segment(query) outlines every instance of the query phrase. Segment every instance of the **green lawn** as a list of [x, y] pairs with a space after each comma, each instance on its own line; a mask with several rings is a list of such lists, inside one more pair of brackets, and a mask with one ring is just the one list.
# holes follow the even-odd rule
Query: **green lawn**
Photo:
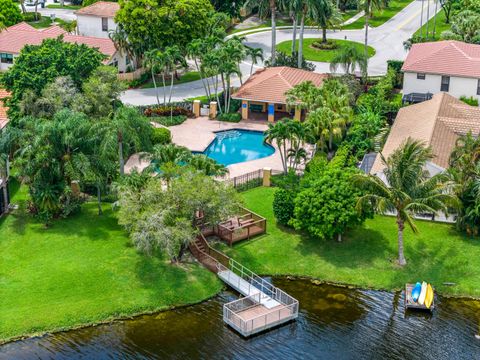
[[[42, 16], [40, 20], [36, 21], [28, 21], [28, 24], [38, 29], [50, 27], [50, 26], [54, 25], [50, 17]], [[58, 25], [65, 23], [62, 19], [56, 18], [55, 21]]]
[[[389, 20], [405, 7], [413, 1], [411, 0], [394, 0], [389, 2], [389, 7], [381, 10], [375, 10], [373, 13], [373, 17], [369, 18], [369, 23], [371, 27], [377, 27], [383, 24]], [[354, 22], [345, 26], [341, 29], [360, 29], [364, 28], [365, 24], [365, 17], [363, 16]]]
[[65, 5], [63, 6], [59, 4], [49, 4], [45, 6], [47, 7], [45, 8], [56, 9], [62, 9], [77, 10], [83, 7], [80, 5]]
[[[437, 14], [435, 29], [435, 37], [433, 37], [434, 18], [430, 19], [428, 23], [428, 29], [429, 35], [428, 37], [433, 40], [439, 40], [442, 32], [445, 31], [450, 30], [452, 24], [447, 24], [446, 21], [444, 10], [440, 10]], [[427, 23], [422, 28], [417, 30], [414, 36], [420, 36], [422, 32], [423, 37], [426, 37], [427, 33]]]
[[[195, 71], [191, 71], [181, 75], [180, 79], [174, 79], [174, 85], [179, 84], [186, 83], [198, 80], [200, 80], [200, 73]], [[147, 82], [140, 86], [139, 88], [153, 88], [154, 86], [151, 76], [150, 75]], [[162, 87], [163, 85], [161, 76], [156, 76], [157, 86], [158, 87]], [[166, 82], [166, 86], [170, 86], [170, 82], [168, 79]]]
[[[338, 53], [343, 47], [350, 43], [355, 45], [359, 50], [363, 51], [364, 47], [364, 44], [356, 42], [346, 40], [342, 40], [330, 39], [339, 45], [336, 49], [332, 50], [322, 50], [314, 48], [311, 44], [316, 41], [321, 41], [321, 39], [313, 38], [304, 39], [304, 43], [303, 47], [305, 59], [311, 61], [326, 62], [330, 62]], [[284, 52], [291, 55], [292, 40], [288, 40], [280, 43], [277, 46], [277, 50]], [[375, 49], [371, 47], [368, 48], [370, 58], [375, 54]], [[297, 51], [299, 45], [297, 39]]]
[[[423, 280], [430, 282], [443, 294], [480, 297], [480, 239], [469, 239], [457, 233], [452, 226], [438, 223], [417, 221], [420, 233], [415, 236], [409, 229], [405, 233], [405, 252], [408, 264], [403, 270], [394, 264], [397, 258], [396, 226], [394, 218], [378, 216], [368, 221], [361, 227], [346, 234], [343, 242], [316, 240], [276, 225], [272, 212], [273, 188], [256, 188], [242, 194], [247, 207], [267, 218], [267, 234], [239, 243], [229, 250], [225, 245], [220, 246], [237, 260], [257, 273], [275, 275], [290, 275], [308, 276], [322, 280], [378, 289], [401, 289], [408, 282]], [[458, 284], [451, 287], [443, 285], [444, 281]]]
[[[246, 31], [260, 30], [262, 29], [271, 27], [271, 20], [269, 19], [264, 23], [260, 25], [249, 27], [251, 28], [244, 28], [240, 29], [232, 28], [228, 31], [228, 34], [234, 34], [239, 32]], [[276, 25], [277, 27], [282, 26], [292, 26], [292, 24], [291, 20], [287, 19], [276, 19]]]
[[[98, 217], [94, 203], [86, 203], [80, 213], [65, 220], [56, 221], [48, 230], [21, 210], [0, 219], [0, 251], [2, 258], [0, 262], [0, 343], [9, 338], [78, 326], [200, 301], [217, 293], [223, 287], [213, 274], [195, 264], [186, 264], [178, 267], [156, 257], [147, 257], [136, 252], [124, 232], [119, 226], [110, 205], [104, 205], [105, 215]], [[27, 195], [23, 189], [13, 197], [13, 202], [22, 204]]]

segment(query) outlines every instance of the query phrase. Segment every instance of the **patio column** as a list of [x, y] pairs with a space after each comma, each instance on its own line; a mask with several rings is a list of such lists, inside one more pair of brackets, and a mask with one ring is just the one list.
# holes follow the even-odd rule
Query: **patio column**
[[275, 118], [275, 104], [273, 103], [268, 103], [268, 122], [274, 122]]
[[271, 181], [272, 169], [268, 167], [264, 167], [266, 168], [263, 168], [263, 178], [262, 185], [265, 187], [270, 187], [271, 185]]
[[242, 119], [245, 120], [249, 118], [249, 101], [247, 100], [242, 100], [242, 109], [241, 111]]
[[200, 112], [201, 104], [200, 100], [194, 100], [193, 105], [193, 112], [196, 118], [200, 116]]
[[301, 109], [298, 105], [296, 106], [295, 107], [295, 112], [294, 119], [300, 121], [301, 119]]
[[211, 101], [213, 102], [210, 102], [209, 114], [209, 118], [211, 119], [215, 119], [217, 115], [217, 102], [215, 101]]

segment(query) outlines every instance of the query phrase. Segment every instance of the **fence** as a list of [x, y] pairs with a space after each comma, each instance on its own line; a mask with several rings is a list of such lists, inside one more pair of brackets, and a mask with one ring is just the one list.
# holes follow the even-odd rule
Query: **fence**
[[215, 230], [216, 235], [227, 242], [230, 246], [234, 243], [242, 240], [249, 239], [253, 236], [263, 234], [266, 232], [266, 219], [259, 215], [245, 208], [241, 208], [242, 214], [219, 224], [218, 225]]
[[263, 170], [258, 170], [242, 175], [234, 177], [225, 181], [230, 184], [239, 191], [244, 191], [253, 188], [257, 187], [262, 186], [263, 182]]
[[138, 79], [145, 73], [145, 69], [144, 68], [140, 68], [132, 72], [124, 73], [119, 73], [117, 76], [119, 80], [130, 81], [132, 81]]

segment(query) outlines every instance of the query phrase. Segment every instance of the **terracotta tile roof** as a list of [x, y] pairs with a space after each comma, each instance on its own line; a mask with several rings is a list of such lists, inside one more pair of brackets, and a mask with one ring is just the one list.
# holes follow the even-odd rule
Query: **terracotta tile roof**
[[80, 9], [75, 12], [76, 15], [85, 15], [103, 17], [114, 17], [116, 13], [120, 8], [120, 6], [117, 2], [98, 1], [98, 2]]
[[[409, 137], [418, 140], [423, 141], [427, 146], [431, 146], [434, 156], [431, 162], [440, 167], [446, 169], [449, 165], [449, 158], [458, 137], [466, 134], [470, 131], [477, 137], [480, 133], [480, 108], [468, 105], [446, 93], [442, 93], [435, 94], [431, 100], [401, 108], [391, 129], [390, 133], [382, 151], [383, 157], [388, 158], [392, 152], [396, 149]], [[384, 166], [381, 161], [378, 155], [371, 170], [371, 174], [378, 174], [383, 170]]]
[[35, 28], [27, 23], [25, 22], [20, 22], [20, 23], [13, 25], [7, 28], [10, 30], [27, 30], [25, 31], [31, 30], [35, 30]]
[[10, 94], [10, 93], [4, 89], [0, 88], [0, 130], [4, 128], [8, 123], [9, 121], [7, 115], [8, 107], [4, 106], [3, 99], [11, 95]]
[[285, 92], [296, 85], [306, 81], [311, 81], [317, 86], [321, 86], [323, 82], [329, 75], [321, 74], [299, 69], [287, 67], [272, 67], [257, 70], [232, 96], [232, 98], [241, 99], [264, 102], [278, 103], [285, 104], [286, 100]]
[[444, 41], [414, 44], [411, 49], [402, 67], [402, 71], [411, 72], [442, 74], [454, 76], [480, 78], [480, 45], [469, 44], [458, 41], [448, 40], [450, 41]]
[[114, 55], [116, 51], [114, 44], [109, 38], [99, 38], [68, 34], [61, 28], [57, 26], [52, 26], [46, 29], [40, 30], [33, 28], [28, 25], [19, 27], [18, 24], [1, 31], [0, 34], [0, 52], [4, 52], [14, 54], [19, 54], [22, 48], [26, 45], [38, 45], [42, 43], [42, 41], [48, 38], [55, 38], [60, 35], [64, 35], [64, 41], [72, 43], [84, 44], [93, 48], [97, 48], [102, 53], [110, 57]]

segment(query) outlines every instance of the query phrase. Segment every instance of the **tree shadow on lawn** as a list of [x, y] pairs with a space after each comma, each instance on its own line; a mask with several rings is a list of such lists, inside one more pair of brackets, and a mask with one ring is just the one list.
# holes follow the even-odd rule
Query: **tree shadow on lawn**
[[350, 230], [343, 237], [342, 241], [339, 242], [333, 239], [329, 240], [318, 239], [310, 236], [306, 233], [302, 233], [301, 240], [295, 248], [301, 255], [306, 257], [314, 254], [324, 261], [333, 265], [339, 268], [359, 268], [371, 265], [376, 259], [389, 259], [391, 252], [393, 260], [395, 253], [392, 253], [389, 241], [381, 232], [375, 230], [360, 227]]

